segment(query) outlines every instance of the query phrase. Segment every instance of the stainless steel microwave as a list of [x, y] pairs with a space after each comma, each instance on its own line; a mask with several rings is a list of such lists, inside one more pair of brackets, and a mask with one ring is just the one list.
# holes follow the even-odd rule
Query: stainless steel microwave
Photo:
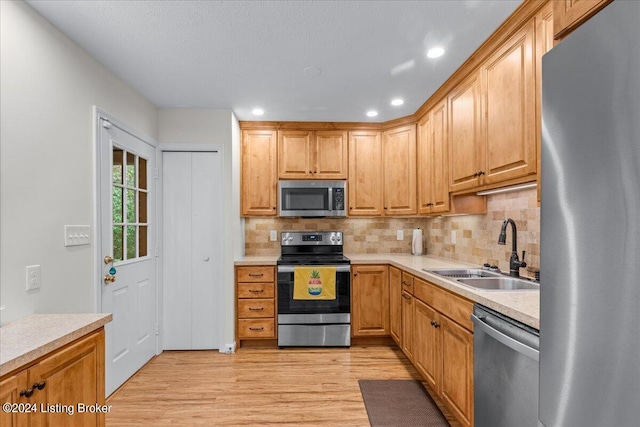
[[278, 185], [279, 193], [279, 208], [278, 212], [280, 217], [346, 217], [346, 181], [336, 180], [281, 180]]

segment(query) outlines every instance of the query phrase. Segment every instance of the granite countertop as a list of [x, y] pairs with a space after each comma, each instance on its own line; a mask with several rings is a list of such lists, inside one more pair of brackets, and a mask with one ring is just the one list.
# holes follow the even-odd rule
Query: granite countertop
[[0, 327], [0, 376], [4, 375], [29, 364], [35, 360], [73, 341], [98, 329], [112, 320], [112, 315], [100, 313], [96, 314], [77, 314], [34, 314], [8, 323]]
[[[440, 276], [422, 271], [422, 269], [461, 268], [478, 268], [479, 266], [427, 255], [423, 256], [415, 256], [406, 254], [344, 254], [351, 259], [351, 264], [390, 264], [472, 301], [479, 303], [532, 327], [539, 329], [540, 310], [540, 292], [535, 290], [511, 291], [488, 291], [471, 288]], [[261, 256], [246, 256], [235, 261], [235, 265], [275, 265], [279, 255]]]

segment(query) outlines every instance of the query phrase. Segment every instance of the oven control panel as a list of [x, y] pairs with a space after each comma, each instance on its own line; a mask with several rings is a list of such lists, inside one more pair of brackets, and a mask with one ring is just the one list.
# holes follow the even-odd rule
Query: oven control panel
[[298, 246], [303, 245], [325, 245], [329, 246], [334, 245], [343, 245], [343, 237], [342, 232], [339, 231], [335, 232], [285, 232], [281, 233], [281, 246], [290, 246], [294, 245]]

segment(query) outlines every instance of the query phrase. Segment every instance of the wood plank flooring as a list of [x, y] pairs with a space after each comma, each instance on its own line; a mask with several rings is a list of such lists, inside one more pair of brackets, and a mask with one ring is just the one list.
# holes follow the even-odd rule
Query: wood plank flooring
[[216, 351], [168, 351], [155, 358], [106, 401], [112, 407], [106, 418], [107, 426], [151, 425], [158, 426], [206, 425], [211, 426], [257, 426], [280, 425], [303, 426], [370, 426], [358, 384], [358, 379], [421, 379], [414, 368], [397, 347], [383, 346], [364, 346], [345, 349], [240, 349], [235, 355], [222, 354]]

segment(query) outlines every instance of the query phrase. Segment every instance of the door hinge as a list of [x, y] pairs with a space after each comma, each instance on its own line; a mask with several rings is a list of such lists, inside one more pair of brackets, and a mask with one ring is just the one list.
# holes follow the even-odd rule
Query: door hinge
[[155, 247], [155, 257], [159, 257], [159, 251], [158, 247]]
[[155, 178], [156, 180], [159, 179], [159, 170], [157, 167], [155, 170]]
[[111, 124], [108, 120], [104, 119], [102, 119], [102, 127], [107, 129], [111, 128]]
[[159, 326], [160, 325], [156, 324], [155, 329], [155, 335], [158, 336], [159, 334]]

